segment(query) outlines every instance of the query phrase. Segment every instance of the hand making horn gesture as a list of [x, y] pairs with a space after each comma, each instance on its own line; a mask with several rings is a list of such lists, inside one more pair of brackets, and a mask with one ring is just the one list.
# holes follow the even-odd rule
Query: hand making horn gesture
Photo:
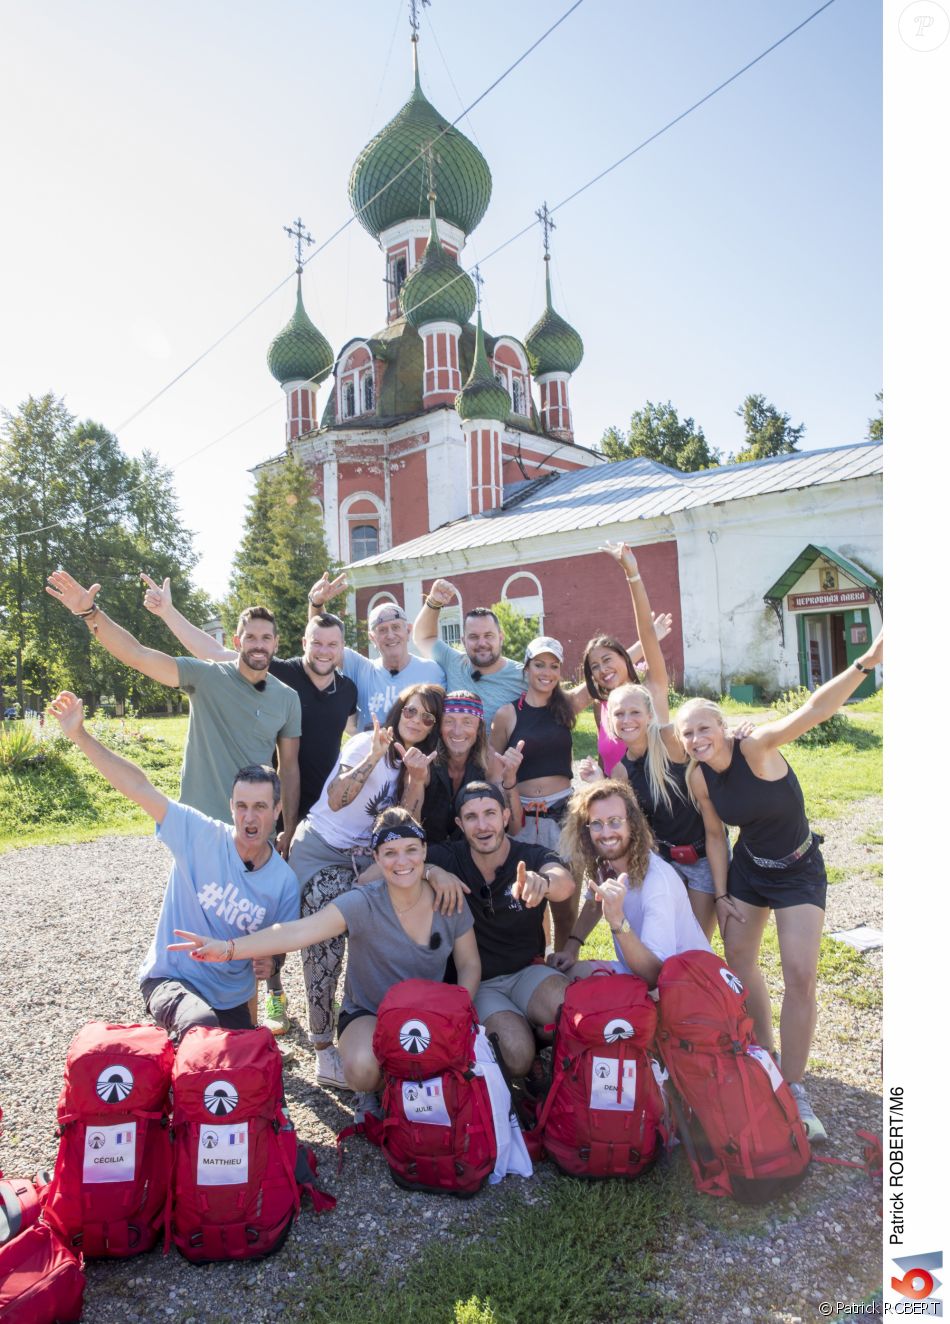
[[308, 595], [311, 606], [320, 607], [345, 590], [348, 583], [346, 574], [342, 573], [331, 580], [328, 571], [324, 571], [323, 575], [311, 588]]
[[391, 727], [381, 727], [377, 717], [373, 713], [373, 730], [371, 752], [374, 761], [378, 762], [386, 753], [394, 738], [394, 733]]
[[623, 904], [627, 893], [629, 880], [627, 873], [621, 873], [618, 878], [609, 878], [602, 883], [592, 882], [592, 888], [596, 897], [602, 906], [604, 916], [611, 928], [618, 927], [624, 920]]
[[520, 900], [526, 908], [533, 908], [541, 903], [546, 899], [549, 889], [548, 879], [542, 874], [532, 871], [528, 871], [524, 861], [519, 861], [516, 868], [516, 878], [512, 888], [512, 895], [516, 900]]
[[141, 571], [140, 578], [147, 587], [144, 597], [144, 604], [147, 610], [160, 617], [173, 606], [172, 595], [170, 588], [170, 578], [166, 576], [160, 588], [156, 583], [147, 573]]
[[393, 748], [402, 760], [410, 779], [428, 783], [430, 765], [437, 756], [438, 750], [433, 751], [426, 756], [417, 746], [411, 746], [407, 749], [397, 741], [393, 741]]

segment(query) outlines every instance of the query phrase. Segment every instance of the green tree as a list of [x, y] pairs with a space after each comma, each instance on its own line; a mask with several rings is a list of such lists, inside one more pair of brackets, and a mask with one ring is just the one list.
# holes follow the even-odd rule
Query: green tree
[[518, 661], [523, 659], [528, 643], [539, 635], [539, 617], [523, 616], [509, 601], [494, 603], [492, 609], [498, 619], [504, 634], [504, 655]]
[[633, 413], [628, 431], [625, 435], [616, 427], [608, 428], [601, 439], [601, 448], [610, 460], [620, 460], [641, 456], [682, 472], [692, 472], [718, 466], [721, 452], [709, 446], [702, 429], [691, 417], [681, 420], [671, 402], [655, 404], [648, 400], [642, 408]]
[[229, 617], [225, 633], [233, 627], [240, 613], [246, 606], [265, 604], [275, 613], [285, 649], [294, 647], [304, 631], [308, 617], [307, 592], [325, 570], [335, 571], [326, 544], [322, 518], [313, 500], [313, 471], [292, 455], [273, 470], [260, 475], [246, 511], [244, 533], [233, 563], [226, 608]]
[[875, 398], [881, 407], [877, 416], [869, 418], [868, 423], [867, 440], [874, 442], [883, 442], [884, 438], [883, 409], [883, 389], [875, 394]]
[[44, 702], [61, 687], [73, 688], [91, 706], [104, 694], [145, 706], [164, 699], [166, 692], [95, 646], [85, 626], [62, 609], [44, 592], [47, 575], [55, 568], [66, 567], [86, 582], [101, 582], [103, 604], [123, 624], [153, 647], [168, 648], [167, 631], [143, 606], [139, 571], [174, 577], [177, 602], [187, 613], [207, 611], [207, 600], [193, 590], [189, 576], [196, 560], [189, 532], [181, 525], [169, 471], [147, 452], [141, 459], [127, 458], [108, 429], [92, 421], [77, 424], [62, 402], [50, 393], [38, 399], [30, 398], [15, 415], [6, 415], [0, 434], [0, 523], [5, 535], [0, 545], [0, 620], [10, 641], [0, 653], [0, 681], [22, 704]]
[[762, 395], [749, 394], [736, 412], [743, 420], [745, 428], [745, 446], [731, 460], [735, 463], [758, 460], [796, 452], [802, 436], [806, 430], [804, 423], [792, 427], [789, 414], [780, 412]]

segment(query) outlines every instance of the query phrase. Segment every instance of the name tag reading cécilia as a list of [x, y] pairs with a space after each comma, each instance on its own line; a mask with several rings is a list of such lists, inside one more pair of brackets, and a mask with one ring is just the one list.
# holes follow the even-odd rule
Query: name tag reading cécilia
[[136, 1121], [131, 1121], [119, 1125], [86, 1127], [83, 1164], [83, 1182], [93, 1184], [135, 1180]]
[[444, 1099], [442, 1077], [436, 1077], [425, 1081], [404, 1081], [402, 1087], [402, 1099], [405, 1116], [408, 1121], [438, 1125], [449, 1126], [450, 1122]]
[[248, 1181], [248, 1122], [224, 1124], [201, 1124], [199, 1136], [196, 1179], [198, 1185], [208, 1186], [244, 1184]]

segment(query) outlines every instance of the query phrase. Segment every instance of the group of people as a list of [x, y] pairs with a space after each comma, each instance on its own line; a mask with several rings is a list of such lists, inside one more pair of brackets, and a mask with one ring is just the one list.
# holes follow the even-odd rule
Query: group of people
[[[728, 961], [746, 984], [759, 1043], [774, 1052], [769, 996], [757, 962], [769, 911], [776, 915], [785, 987], [781, 1017], [781, 1063], [812, 1141], [826, 1138], [803, 1085], [816, 1012], [816, 975], [826, 884], [819, 839], [808, 827], [801, 790], [779, 747], [835, 713], [882, 658], [882, 639], [788, 717], [731, 732], [715, 703], [691, 699], [670, 723], [667, 670], [659, 643], [672, 621], [653, 616], [633, 551], [621, 543], [603, 549], [628, 579], [636, 644], [629, 648], [613, 635], [598, 635], [585, 648], [581, 683], [564, 684], [562, 644], [545, 635], [531, 641], [522, 660], [506, 658], [499, 619], [486, 607], [465, 613], [461, 652], [439, 638], [439, 612], [457, 597], [452, 584], [436, 579], [414, 624], [393, 600], [376, 604], [367, 625], [379, 657], [372, 660], [344, 646], [344, 622], [326, 606], [347, 584], [326, 574], [311, 588], [301, 657], [281, 660], [275, 619], [264, 606], [244, 610], [228, 650], [175, 609], [169, 585], [146, 580], [145, 602], [192, 655], [175, 657], [142, 646], [98, 605], [99, 584], [86, 588], [60, 570], [47, 587], [117, 659], [189, 695], [191, 711], [178, 803], [159, 793], [140, 770], [88, 733], [77, 696], [61, 693], [49, 710], [103, 776], [152, 815], [174, 860], [155, 935], [139, 974], [146, 1010], [176, 1038], [195, 1025], [252, 1026], [259, 979], [268, 981], [262, 1021], [279, 1035], [289, 1027], [280, 966], [285, 953], [301, 949], [318, 1085], [355, 1091], [357, 1115], [379, 1110], [380, 1070], [371, 1050], [375, 1013], [388, 987], [407, 978], [454, 979], [467, 989], [512, 1078], [538, 1076], [540, 1046], [571, 981], [607, 964], [655, 983], [663, 960], [684, 950], [707, 949], [718, 923]], [[582, 761], [576, 791], [571, 734], [579, 712], [594, 703], [599, 758]], [[614, 962], [581, 961], [581, 948], [602, 916], [612, 931]], [[334, 1006], [345, 949], [346, 976], [338, 1015]], [[741, 829], [731, 850], [726, 825]]]

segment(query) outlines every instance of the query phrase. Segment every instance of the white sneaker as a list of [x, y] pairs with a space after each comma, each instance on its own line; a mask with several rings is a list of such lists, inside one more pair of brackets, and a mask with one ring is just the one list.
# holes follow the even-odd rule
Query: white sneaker
[[810, 1144], [822, 1144], [828, 1140], [826, 1129], [815, 1113], [804, 1087], [801, 1083], [790, 1083], [789, 1087], [797, 1105], [800, 1117]]
[[329, 1088], [345, 1090], [349, 1089], [345, 1079], [342, 1063], [338, 1051], [335, 1046], [331, 1045], [326, 1048], [316, 1050], [316, 1062], [315, 1083], [319, 1086]]

